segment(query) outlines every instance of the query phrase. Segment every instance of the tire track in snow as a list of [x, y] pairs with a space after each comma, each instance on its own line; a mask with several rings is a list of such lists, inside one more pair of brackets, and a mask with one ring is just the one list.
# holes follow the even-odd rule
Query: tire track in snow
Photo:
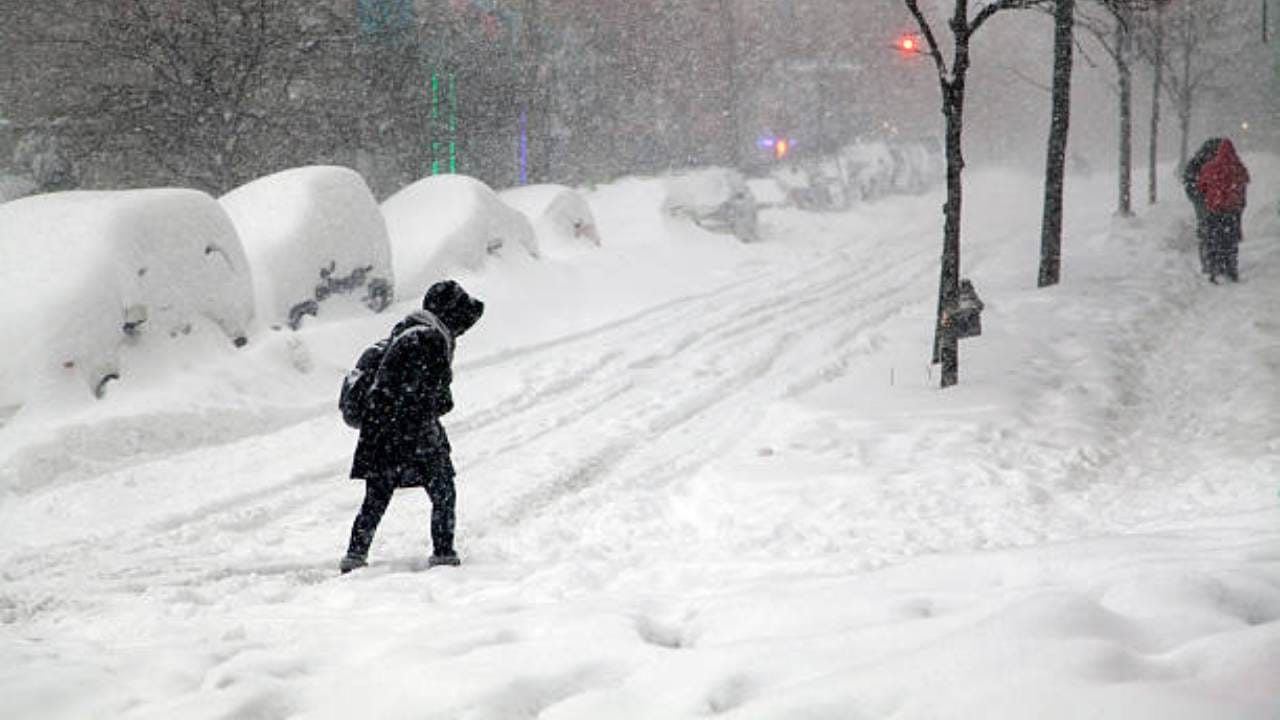
[[[38, 579], [41, 584], [84, 581], [78, 561], [87, 556], [100, 556], [92, 577], [106, 593], [134, 594], [158, 587], [191, 585], [190, 574], [207, 574], [208, 567], [227, 562], [222, 549], [233, 544], [226, 538], [244, 536], [240, 543], [253, 543], [253, 532], [266, 523], [284, 523], [292, 516], [307, 516], [334, 500], [331, 481], [345, 481], [345, 466], [349, 459], [349, 448], [332, 449], [332, 442], [321, 445], [332, 456], [320, 470], [294, 474], [251, 489], [218, 496], [181, 510], [162, 512], [139, 526], [48, 545], [27, 554], [16, 554], [6, 559], [5, 579], [20, 585], [23, 580]], [[494, 406], [464, 415], [460, 422], [449, 424], [455, 436], [474, 432], [519, 416], [527, 419], [529, 408], [543, 409], [563, 399], [567, 416], [580, 415], [583, 407], [604, 405], [628, 387], [600, 381], [618, 374], [605, 369], [621, 366], [621, 354], [611, 350], [599, 355], [577, 353], [579, 346], [618, 343], [652, 335], [654, 343], [671, 327], [679, 327], [701, 309], [685, 300], [652, 309], [626, 320], [501, 358], [481, 360], [478, 368], [511, 373], [509, 365], [533, 362], [532, 373], [550, 379], [545, 383], [523, 383]], [[112, 478], [159, 476], [185, 477], [195, 484], [218, 483], [226, 470], [210, 466], [209, 454], [222, 452], [233, 455], [260, 439], [252, 436], [223, 444], [197, 445], [172, 454], [143, 456], [142, 461], [116, 467], [95, 480], [112, 485]], [[725, 298], [763, 274], [759, 272], [696, 297], [719, 306], [733, 303]], [[323, 417], [290, 424], [262, 437], [276, 438], [294, 434], [308, 435], [306, 426], [328, 421]], [[326, 521], [341, 534], [355, 509], [343, 502], [339, 517]], [[533, 437], [551, 434], [566, 421], [552, 418]], [[498, 454], [529, 441], [518, 437], [514, 442], [496, 448]], [[565, 372], [566, 359], [580, 369]], [[484, 382], [484, 378], [467, 376], [471, 382]], [[28, 606], [49, 607], [35, 601]]]
[[[16, 554], [6, 558], [6, 579], [56, 576], [55, 567], [74, 567], [75, 559], [97, 553], [104, 546], [117, 548], [112, 554], [120, 558], [162, 546], [183, 546], [197, 553], [203, 539], [224, 535], [228, 529], [242, 524], [246, 535], [258, 523], [241, 519], [247, 515], [278, 523], [293, 515], [304, 515], [332, 499], [332, 485], [311, 482], [318, 479], [344, 481], [351, 448], [326, 442], [321, 445], [332, 456], [321, 471], [296, 474], [244, 492], [236, 492], [175, 512], [164, 512], [137, 527], [50, 544], [28, 554]], [[523, 383], [493, 406], [465, 414], [459, 422], [448, 422], [452, 434], [459, 435], [479, 430], [514, 417], [527, 417], [528, 408], [542, 408], [562, 397], [570, 398], [566, 414], [579, 415], [581, 407], [603, 404], [625, 389], [601, 382], [606, 366], [615, 365], [620, 353], [610, 351], [598, 356], [563, 351], [604, 336], [631, 337], [688, 321], [689, 298], [664, 304], [592, 330], [463, 366], [463, 375], [475, 383], [485, 379], [467, 374], [466, 370], [509, 372], [512, 364], [534, 362], [533, 372], [549, 379], [546, 383]], [[111, 477], [143, 477], [155, 475], [188, 477], [192, 483], [220, 483], [222, 472], [209, 467], [208, 456], [213, 452], [240, 453], [240, 447], [259, 439], [253, 435], [209, 444], [182, 445], [181, 451], [124, 458], [95, 479], [101, 484], [112, 484]], [[337, 421], [333, 408], [326, 406], [327, 412], [317, 418], [297, 419], [262, 436], [273, 437], [299, 433], [306, 436], [306, 426]], [[163, 573], [131, 568], [115, 568], [97, 573], [103, 580], [115, 573], [133, 587], [140, 576], [153, 577]], [[757, 273], [693, 297], [712, 302], [765, 273]], [[535, 438], [554, 432], [564, 421], [552, 420], [534, 434]], [[491, 452], [498, 455], [527, 441], [519, 438]], [[108, 421], [101, 428], [91, 427], [79, 432], [111, 432]], [[576, 369], [565, 371], [566, 358], [570, 364], [581, 361]], [[191, 567], [207, 567], [208, 562], [203, 558]], [[344, 526], [350, 519], [345, 516], [333, 526]], [[343, 516], [355, 511], [343, 506]], [[176, 569], [169, 559], [163, 565]]]
[[[495, 400], [447, 423], [461, 452], [464, 498], [475, 490], [479, 477], [511, 455], [566, 453], [569, 470], [519, 493], [510, 503], [495, 503], [488, 515], [475, 520], [476, 538], [502, 534], [506, 525], [524, 523], [546, 508], [605, 485], [611, 488], [634, 479], [666, 480], [712, 459], [721, 445], [705, 441], [699, 451], [679, 457], [662, 447], [686, 428], [740, 415], [754, 406], [753, 392], [764, 400], [798, 388], [778, 384], [779, 361], [798, 374], [812, 359], [787, 357], [786, 348], [814, 332], [830, 339], [824, 347], [843, 352], [860, 341], [864, 330], [897, 312], [905, 289], [929, 271], [923, 250], [886, 254], [856, 269], [845, 255], [776, 268], [592, 331], [461, 367], [460, 381], [482, 385], [494, 377], [510, 377], [515, 366], [526, 380], [495, 395]], [[124, 559], [101, 563], [93, 577], [99, 591], [119, 594], [221, 581], [208, 567], [236, 563], [224, 549], [252, 541], [263, 523], [284, 524], [298, 519], [333, 526], [335, 537], [343, 533], [355, 508], [335, 499], [329, 481], [343, 477], [349, 448], [323, 448], [334, 456], [320, 471], [303, 473], [245, 492], [215, 497], [192, 509], [166, 514], [139, 528], [44, 549], [37, 557], [15, 558], [6, 578], [39, 578], [41, 586], [83, 583], [87, 578], [75, 576], [86, 553]], [[217, 480], [223, 464], [209, 467], [209, 453], [237, 453], [237, 443], [223, 447], [193, 449], [155, 460], [171, 472], [190, 472], [192, 481]], [[247, 564], [243, 572], [297, 574], [300, 583], [317, 567], [308, 561]], [[594, 425], [605, 432], [582, 443], [582, 429]], [[865, 305], [895, 305], [867, 318]], [[662, 394], [678, 384], [678, 397], [663, 401]], [[861, 313], [864, 321], [850, 326], [847, 316]], [[145, 465], [113, 471], [120, 474], [145, 469]], [[830, 363], [812, 377], [828, 377]], [[695, 435], [712, 438], [707, 429], [699, 428]], [[275, 434], [299, 432], [298, 425]]]
[[[553, 504], [577, 500], [589, 508], [603, 494], [656, 493], [661, 486], [716, 457], [735, 437], [724, 438], [724, 427], [750, 418], [759, 402], [795, 394], [834, 378], [851, 357], [873, 351], [876, 344], [862, 341], [867, 331], [903, 311], [905, 292], [932, 272], [925, 250], [886, 257], [882, 262], [854, 274], [837, 265], [830, 277], [812, 278], [785, 294], [764, 295], [753, 303], [736, 304], [729, 318], [717, 317], [691, 334], [693, 342], [679, 344], [694, 358], [744, 358], [728, 368], [707, 367], [705, 362], [682, 363], [678, 353], [670, 353], [656, 362], [646, 356], [640, 364], [666, 377], [675, 365], [677, 377], [667, 379], [658, 389], [693, 387], [676, 401], [650, 409], [646, 400], [658, 383], [638, 383], [626, 405], [601, 408], [574, 423], [593, 427], [593, 437], [607, 436], [603, 446], [583, 451], [567, 468], [505, 500], [499, 500], [474, 523], [482, 529], [475, 538], [500, 537], [517, 524], [552, 511]], [[808, 352], [814, 335], [825, 340], [817, 346], [836, 359], [815, 366]], [[678, 437], [691, 434], [704, 439], [691, 448], [668, 450], [664, 445], [687, 445]], [[611, 417], [635, 418], [612, 432], [604, 432]], [[789, 382], [778, 381], [790, 372], [797, 376]], [[565, 432], [574, 434], [574, 426], [565, 426]], [[799, 344], [802, 352], [787, 352]], [[860, 317], [851, 326], [849, 317]]]

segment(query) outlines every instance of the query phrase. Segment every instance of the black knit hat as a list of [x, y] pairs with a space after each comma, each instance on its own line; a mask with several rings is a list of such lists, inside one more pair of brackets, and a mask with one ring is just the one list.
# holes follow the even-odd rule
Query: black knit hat
[[433, 284], [425, 293], [422, 303], [423, 309], [432, 313], [448, 326], [455, 335], [461, 335], [473, 326], [483, 314], [484, 302], [470, 296], [455, 280], [445, 280]]

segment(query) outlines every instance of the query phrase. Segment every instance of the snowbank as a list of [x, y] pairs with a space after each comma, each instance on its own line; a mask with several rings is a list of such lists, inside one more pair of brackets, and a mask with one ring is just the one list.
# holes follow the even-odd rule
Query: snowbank
[[193, 190], [160, 189], [116, 192], [75, 192], [41, 195], [4, 204], [0, 211], [0, 342], [6, 349], [0, 356], [0, 406], [19, 404], [48, 381], [75, 376], [99, 395], [106, 380], [121, 374], [119, 358], [123, 346], [145, 346], [198, 332], [206, 320], [216, 324], [228, 338], [242, 345], [252, 314], [252, 289], [247, 261], [231, 221], [213, 198]]
[[364, 306], [376, 312], [386, 309], [392, 298], [391, 250], [385, 223], [377, 203], [360, 174], [340, 167], [306, 167], [289, 170], [256, 180], [223, 196], [220, 200], [238, 230], [253, 269], [257, 314], [262, 322], [298, 327], [306, 315], [332, 315], [336, 304], [345, 307]]
[[506, 203], [527, 217], [533, 225], [540, 249], [564, 249], [587, 246], [601, 246], [601, 239], [590, 205], [584, 196], [567, 187], [558, 185], [531, 185], [501, 192], [499, 196]]
[[494, 191], [480, 181], [466, 176], [451, 175], [426, 178], [406, 187], [385, 201], [382, 208], [390, 238], [394, 262], [396, 291], [402, 299], [420, 295], [434, 281], [456, 270], [479, 270], [485, 265], [487, 257], [499, 255], [514, 247], [529, 256], [538, 257], [539, 253], [533, 228], [525, 217], [502, 202]]
[[717, 168], [712, 168], [674, 176], [666, 179], [666, 196], [663, 202], [663, 211], [673, 216], [688, 218], [709, 231], [731, 234], [746, 242], [758, 240], [756, 202], [743, 177], [735, 171]]

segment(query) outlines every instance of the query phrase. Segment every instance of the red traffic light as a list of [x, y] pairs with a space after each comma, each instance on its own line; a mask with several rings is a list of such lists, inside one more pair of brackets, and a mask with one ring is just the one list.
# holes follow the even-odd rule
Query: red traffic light
[[917, 35], [910, 34], [906, 34], [899, 37], [896, 43], [896, 47], [901, 51], [905, 53], [917, 53], [921, 51], [921, 43]]

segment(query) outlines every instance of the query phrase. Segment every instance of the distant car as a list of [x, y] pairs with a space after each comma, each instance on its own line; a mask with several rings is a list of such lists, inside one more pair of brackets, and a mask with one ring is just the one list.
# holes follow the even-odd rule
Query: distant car
[[479, 270], [492, 258], [511, 253], [537, 258], [540, 254], [536, 236], [528, 219], [502, 201], [490, 187], [477, 179], [460, 175], [441, 175], [420, 180], [401, 190], [381, 204], [392, 247], [396, 293], [402, 298], [419, 297], [431, 283], [459, 270]]
[[930, 139], [906, 141], [902, 140], [859, 143], [845, 147], [841, 152], [841, 159], [848, 185], [863, 200], [871, 200], [891, 194], [919, 194], [940, 183], [943, 178], [944, 168], [940, 145]]
[[602, 244], [596, 221], [586, 197], [571, 188], [559, 185], [541, 184], [524, 186], [503, 191], [498, 194], [505, 203], [525, 215], [532, 224], [541, 250], [589, 246], [597, 247]]
[[663, 205], [664, 211], [673, 216], [688, 218], [701, 227], [712, 232], [734, 235], [744, 242], [754, 242], [759, 239], [756, 201], [743, 176], [735, 171], [722, 169], [711, 169], [673, 176], [666, 181], [667, 195]]
[[33, 196], [0, 205], [0, 346], [0, 406], [20, 404], [26, 394], [61, 377], [74, 376], [100, 398], [108, 382], [121, 376], [120, 358], [126, 346], [158, 345], [174, 338], [215, 329], [236, 346], [245, 345], [254, 310], [249, 265], [229, 217], [212, 197], [194, 190], [159, 189], [110, 192], [67, 192]]

